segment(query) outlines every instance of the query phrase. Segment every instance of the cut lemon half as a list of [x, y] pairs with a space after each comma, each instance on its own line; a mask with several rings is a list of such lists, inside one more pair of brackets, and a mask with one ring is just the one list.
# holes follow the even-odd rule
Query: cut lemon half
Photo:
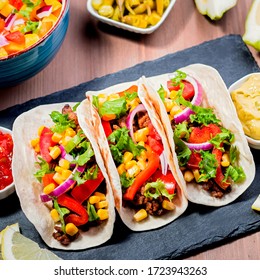
[[223, 17], [224, 13], [226, 12], [237, 4], [237, 0], [195, 0], [195, 2], [197, 9], [202, 15], [206, 15], [212, 20], [218, 20]]
[[251, 207], [253, 210], [260, 211], [260, 195], [258, 195], [257, 199], [255, 201], [252, 205]]
[[24, 236], [19, 232], [15, 231], [12, 227], [8, 226], [2, 231], [2, 245], [1, 243], [2, 256], [4, 260], [56, 260], [61, 259], [49, 250], [40, 248], [38, 244], [30, 239]]
[[250, 45], [256, 49], [258, 51], [260, 51], [260, 0], [254, 0], [254, 1], [251, 6], [248, 14], [246, 19], [245, 28], [245, 32], [243, 36], [243, 40], [246, 44]]

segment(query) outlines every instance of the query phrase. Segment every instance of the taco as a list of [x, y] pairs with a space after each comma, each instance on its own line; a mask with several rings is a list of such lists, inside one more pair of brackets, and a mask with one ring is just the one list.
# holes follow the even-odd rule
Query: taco
[[167, 135], [172, 152], [177, 154], [179, 166], [185, 179], [184, 192], [189, 201], [200, 204], [215, 206], [225, 205], [233, 201], [249, 187], [255, 176], [255, 166], [253, 158], [235, 109], [224, 82], [219, 74], [214, 68], [200, 64], [194, 64], [178, 70], [171, 74], [165, 74], [147, 79], [143, 77], [142, 90], [142, 100], [149, 100], [156, 111]]
[[77, 110], [81, 127], [95, 127], [95, 134], [111, 183], [114, 193], [115, 205], [123, 222], [133, 231], [142, 231], [157, 228], [167, 224], [179, 217], [187, 209], [187, 200], [183, 194], [182, 186], [184, 182], [179, 170], [175, 166], [176, 156], [171, 154], [168, 146], [168, 142], [162, 126], [156, 113], [154, 110], [147, 110], [138, 97], [138, 81], [116, 85], [101, 91], [86, 93], [86, 99], [79, 105]]
[[15, 185], [22, 209], [28, 219], [35, 227], [44, 241], [49, 247], [66, 250], [75, 250], [93, 247], [106, 242], [112, 235], [115, 218], [114, 201], [111, 186], [97, 145], [93, 139], [92, 135], [86, 135], [79, 126], [77, 115], [72, 109], [74, 104], [59, 103], [61, 104], [41, 105], [22, 114], [15, 120], [13, 127], [14, 148], [13, 165], [13, 172]]

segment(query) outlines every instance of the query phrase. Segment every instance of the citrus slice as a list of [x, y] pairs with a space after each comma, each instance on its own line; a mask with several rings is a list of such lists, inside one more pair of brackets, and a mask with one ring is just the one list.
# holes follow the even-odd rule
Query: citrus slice
[[246, 44], [250, 45], [256, 49], [256, 50], [260, 51], [260, 0], [254, 0], [254, 1], [251, 6], [248, 14], [246, 19], [245, 28], [245, 32], [243, 36], [243, 40]]
[[260, 211], [260, 195], [258, 195], [257, 199], [255, 201], [252, 205], [251, 207], [253, 210]]
[[195, 0], [195, 3], [198, 10], [202, 15], [206, 15], [212, 20], [218, 20], [222, 17], [224, 13], [233, 7], [237, 4], [237, 0], [217, 0], [219, 1], [213, 0]]
[[40, 248], [38, 244], [30, 239], [24, 236], [19, 232], [15, 231], [11, 226], [7, 226], [2, 232], [2, 245], [1, 243], [2, 256], [4, 260], [56, 260], [61, 259], [49, 250]]

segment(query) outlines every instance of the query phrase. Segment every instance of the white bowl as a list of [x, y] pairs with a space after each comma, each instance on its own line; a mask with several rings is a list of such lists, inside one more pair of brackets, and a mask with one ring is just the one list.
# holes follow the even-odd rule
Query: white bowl
[[[12, 194], [15, 190], [14, 182], [13, 182], [2, 190], [0, 190], [0, 200], [5, 198]], [[2, 131], [4, 133], [8, 133], [12, 135], [12, 131], [6, 128], [0, 126], [0, 131]]]
[[163, 23], [173, 7], [176, 1], [177, 0], [170, 0], [170, 4], [169, 5], [164, 12], [161, 19], [160, 20], [156, 25], [146, 28], [140, 28], [136, 27], [120, 22], [107, 18], [98, 14], [98, 12], [92, 7], [91, 0], [87, 0], [87, 9], [92, 16], [105, 23], [125, 30], [137, 33], [145, 34], [149, 34], [153, 32]]
[[[229, 93], [230, 93], [237, 89], [252, 75], [259, 75], [260, 77], [260, 72], [255, 72], [257, 73], [251, 73], [241, 78], [237, 81], [232, 84], [229, 88]], [[260, 149], [260, 140], [256, 140], [246, 135], [246, 137], [250, 147], [257, 149]]]

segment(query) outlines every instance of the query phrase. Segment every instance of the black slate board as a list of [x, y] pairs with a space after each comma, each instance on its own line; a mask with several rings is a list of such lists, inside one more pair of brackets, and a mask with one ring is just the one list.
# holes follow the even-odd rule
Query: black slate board
[[[191, 254], [205, 250], [256, 231], [260, 229], [260, 215], [251, 210], [251, 205], [260, 192], [260, 184], [259, 159], [260, 151], [252, 149], [256, 164], [257, 174], [250, 188], [233, 203], [222, 208], [215, 208], [197, 205], [190, 203], [186, 212], [178, 219], [172, 223], [160, 229], [138, 233], [132, 232], [125, 227], [118, 216], [117, 217], [112, 238], [105, 244], [93, 249], [78, 251], [64, 251], [52, 250], [63, 259], [181, 259]], [[173, 71], [181, 67], [194, 63], [203, 63], [213, 66], [219, 71], [227, 86], [248, 73], [260, 71], [259, 67], [239, 35], [230, 35], [203, 43], [199, 45], [176, 53], [170, 54], [156, 60], [142, 63], [135, 66], [79, 85], [75, 87], [54, 93], [48, 96], [29, 101], [23, 104], [12, 107], [0, 112], [0, 125], [11, 128], [14, 120], [20, 114], [40, 104], [73, 101], [82, 101], [85, 91], [101, 89], [117, 83], [135, 80], [142, 75], [151, 76]], [[0, 229], [12, 223], [19, 222], [23, 234], [39, 243], [41, 247], [46, 247], [35, 229], [20, 209], [19, 201], [15, 193], [0, 202]]]

